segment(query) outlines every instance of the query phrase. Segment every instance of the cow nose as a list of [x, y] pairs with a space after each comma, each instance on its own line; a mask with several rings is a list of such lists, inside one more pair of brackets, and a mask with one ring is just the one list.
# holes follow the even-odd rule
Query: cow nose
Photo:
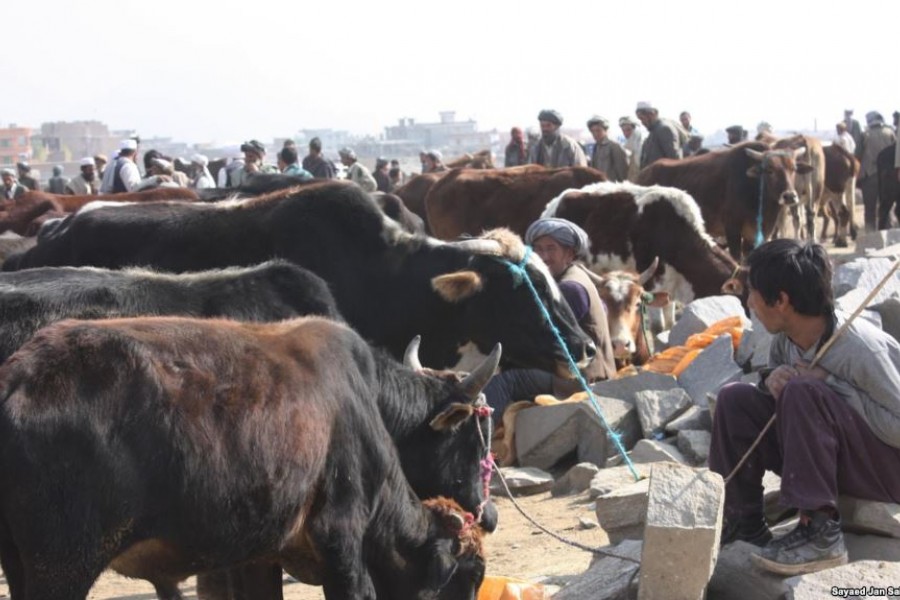
[[628, 356], [634, 352], [633, 343], [629, 341], [619, 340], [613, 340], [612, 344], [615, 358], [624, 358]]
[[796, 192], [791, 191], [787, 191], [782, 194], [782, 199], [781, 204], [786, 205], [792, 205], [797, 203], [798, 199]]

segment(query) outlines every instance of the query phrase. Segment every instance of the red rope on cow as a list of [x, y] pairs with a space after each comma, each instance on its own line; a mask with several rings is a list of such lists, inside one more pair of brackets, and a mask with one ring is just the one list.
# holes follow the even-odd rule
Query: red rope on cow
[[474, 406], [474, 414], [477, 419], [486, 418], [488, 425], [488, 435], [485, 436], [481, 428], [480, 419], [477, 423], [477, 428], [482, 446], [486, 451], [486, 455], [480, 462], [482, 484], [483, 486], [483, 500], [479, 505], [477, 511], [477, 522], [481, 523], [484, 508], [490, 500], [490, 485], [492, 476], [492, 472], [495, 467], [494, 457], [491, 449], [492, 435], [490, 421], [494, 409], [485, 403]]

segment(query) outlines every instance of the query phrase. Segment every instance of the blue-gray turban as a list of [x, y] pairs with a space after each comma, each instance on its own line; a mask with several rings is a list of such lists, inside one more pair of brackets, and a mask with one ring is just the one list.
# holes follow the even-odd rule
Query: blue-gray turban
[[561, 126], [563, 121], [562, 115], [558, 111], [550, 109], [546, 109], [539, 112], [538, 119], [540, 121], [545, 121], [553, 123], [557, 125], [557, 126]]
[[577, 258], [588, 259], [590, 243], [587, 233], [579, 226], [567, 220], [558, 218], [543, 218], [531, 224], [525, 233], [525, 242], [530, 245], [537, 239], [545, 236], [549, 236], [562, 246], [573, 249]]

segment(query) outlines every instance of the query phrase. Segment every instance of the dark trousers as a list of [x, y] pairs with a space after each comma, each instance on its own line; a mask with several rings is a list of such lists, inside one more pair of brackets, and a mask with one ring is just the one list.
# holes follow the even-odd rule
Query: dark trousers
[[864, 208], [864, 217], [865, 229], [873, 232], [876, 228], [876, 220], [878, 208], [878, 197], [879, 191], [878, 176], [872, 175], [860, 180], [859, 186], [863, 194]]
[[483, 391], [487, 402], [494, 410], [493, 419], [498, 423], [502, 422], [502, 415], [508, 405], [514, 402], [522, 400], [533, 400], [538, 394], [553, 394], [554, 378], [551, 373], [535, 369], [510, 369], [495, 375], [485, 387]]
[[718, 393], [709, 460], [710, 469], [726, 478], [749, 448], [774, 412], [778, 414], [775, 423], [745, 463], [726, 487], [725, 515], [728, 519], [763, 513], [763, 494], [762, 479], [765, 471], [770, 470], [782, 476], [780, 503], [787, 507], [812, 510], [827, 506], [836, 507], [839, 493], [863, 499], [886, 502], [900, 502], [900, 451], [878, 439], [860, 415], [821, 381], [799, 376], [787, 383], [778, 401], [749, 384], [737, 383], [726, 386]]

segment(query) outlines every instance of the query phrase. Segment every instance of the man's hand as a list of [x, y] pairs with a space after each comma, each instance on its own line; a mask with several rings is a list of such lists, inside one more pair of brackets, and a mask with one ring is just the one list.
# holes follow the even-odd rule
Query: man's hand
[[776, 400], [779, 399], [783, 389], [790, 379], [798, 375], [798, 370], [792, 366], [786, 365], [781, 365], [773, 370], [765, 380], [766, 387]]
[[810, 368], [809, 364], [805, 361], [799, 360], [795, 363], [795, 367], [799, 375], [818, 379], [823, 381], [828, 377], [829, 373], [822, 368], [817, 366]]

